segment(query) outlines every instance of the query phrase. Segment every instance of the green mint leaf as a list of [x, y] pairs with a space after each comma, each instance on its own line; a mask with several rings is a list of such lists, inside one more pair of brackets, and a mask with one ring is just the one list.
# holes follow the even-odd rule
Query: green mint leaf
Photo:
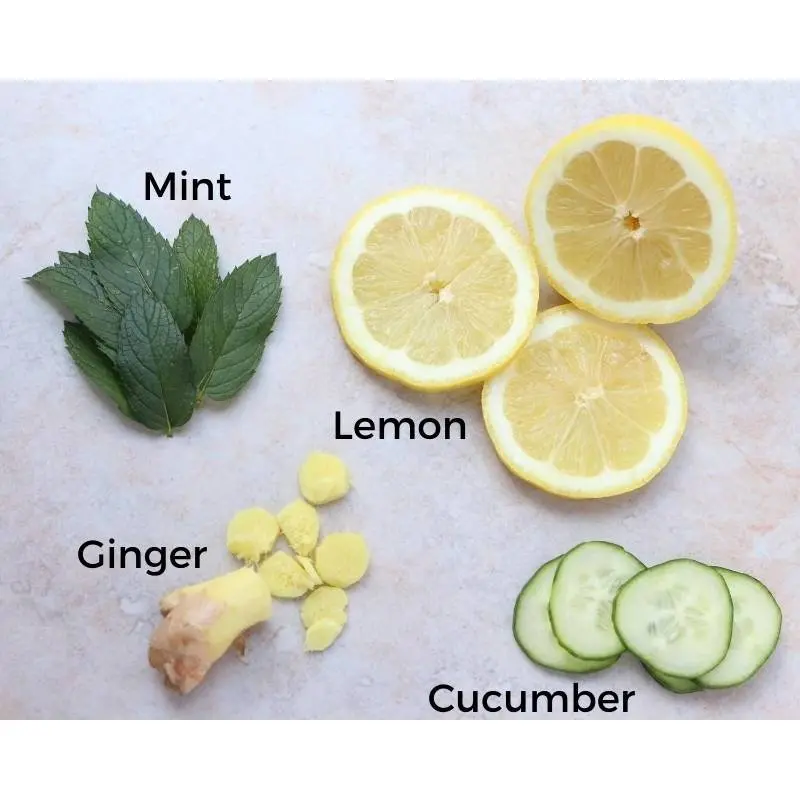
[[172, 261], [170, 244], [153, 227], [150, 223], [129, 205], [108, 194], [98, 191], [93, 196], [88, 215], [87, 227], [92, 263], [101, 284], [114, 303], [123, 308], [143, 288], [149, 289], [156, 298], [164, 303], [182, 331], [192, 325], [193, 305], [184, 274]]
[[281, 299], [281, 277], [274, 254], [266, 257], [257, 257], [237, 267], [228, 274], [207, 303], [191, 343], [190, 350], [195, 379], [200, 394], [215, 400], [227, 400], [237, 394], [253, 375], [261, 359], [266, 341], [277, 317]]
[[93, 272], [89, 256], [82, 253], [59, 253], [59, 263], [41, 270], [27, 279], [31, 283], [42, 288], [53, 298], [64, 306], [102, 342], [105, 352], [113, 353], [116, 347], [117, 337], [121, 314], [109, 301]]
[[194, 306], [194, 319], [199, 320], [207, 302], [221, 282], [218, 267], [218, 253], [216, 244], [208, 226], [192, 214], [183, 224], [173, 245], [173, 258], [177, 263], [178, 267], [185, 275]]
[[80, 370], [92, 385], [115, 403], [120, 412], [129, 418], [133, 418], [130, 406], [123, 390], [121, 382], [112, 362], [101, 350], [87, 326], [79, 323], [65, 322], [63, 334], [67, 350]]
[[64, 252], [58, 252], [59, 260], [62, 265], [69, 265], [81, 271], [94, 284], [96, 292], [105, 299], [106, 303], [119, 311], [120, 318], [124, 307], [124, 303], [115, 301], [115, 298], [109, 296], [105, 290], [97, 275], [96, 269], [90, 255], [80, 252], [76, 253]]
[[146, 289], [142, 289], [131, 297], [122, 318], [119, 334], [117, 365], [125, 392], [135, 418], [148, 428], [172, 434], [173, 429], [185, 424], [191, 417], [195, 406], [196, 392], [192, 377], [192, 369], [186, 344], [182, 334], [167, 306]]

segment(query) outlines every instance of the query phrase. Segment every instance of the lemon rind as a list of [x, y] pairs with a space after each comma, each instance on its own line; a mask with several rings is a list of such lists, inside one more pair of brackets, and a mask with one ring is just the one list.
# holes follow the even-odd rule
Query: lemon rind
[[591, 324], [635, 336], [654, 359], [662, 375], [662, 385], [668, 398], [668, 412], [664, 427], [653, 437], [661, 446], [652, 446], [648, 457], [630, 470], [607, 470], [599, 476], [581, 477], [566, 475], [555, 468], [552, 463], [535, 459], [526, 454], [516, 442], [511, 426], [502, 410], [505, 387], [513, 372], [513, 364], [486, 383], [482, 393], [482, 413], [489, 436], [500, 460], [517, 477], [551, 494], [574, 499], [596, 499], [629, 493], [648, 483], [660, 473], [672, 459], [685, 430], [688, 411], [688, 400], [682, 371], [670, 349], [660, 337], [646, 326], [623, 325], [598, 319], [568, 303], [540, 313], [529, 341], [544, 341], [558, 330], [577, 324]]
[[[606, 117], [579, 128], [556, 144], [547, 154], [530, 181], [525, 202], [525, 218], [539, 268], [553, 288], [576, 306], [608, 321], [643, 324], [668, 324], [690, 318], [711, 303], [730, 276], [736, 253], [738, 234], [737, 216], [732, 189], [725, 175], [711, 154], [696, 140], [680, 128], [664, 120], [644, 115], [626, 114]], [[574, 276], [560, 264], [555, 252], [553, 232], [546, 219], [546, 196], [553, 184], [570, 160], [579, 153], [609, 139], [610, 135], [638, 146], [655, 145], [678, 161], [691, 179], [706, 196], [712, 208], [713, 222], [709, 231], [713, 244], [712, 263], [696, 279], [693, 287], [687, 294], [671, 299], [628, 301], [614, 300], [592, 290], [585, 281]]]
[[[539, 301], [539, 275], [533, 252], [510, 221], [484, 200], [463, 192], [427, 186], [418, 186], [379, 197], [363, 208], [353, 219], [338, 244], [331, 272], [331, 288], [335, 317], [341, 334], [351, 352], [366, 366], [385, 377], [421, 392], [441, 392], [479, 384], [505, 367], [525, 343], [535, 323]], [[457, 359], [445, 365], [424, 365], [409, 359], [405, 353], [382, 345], [374, 339], [364, 324], [361, 312], [352, 290], [352, 269], [369, 232], [379, 220], [391, 213], [404, 213], [425, 204], [440, 207], [452, 213], [462, 214], [483, 224], [494, 237], [498, 247], [509, 259], [518, 281], [512, 327], [481, 356], [467, 359]]]

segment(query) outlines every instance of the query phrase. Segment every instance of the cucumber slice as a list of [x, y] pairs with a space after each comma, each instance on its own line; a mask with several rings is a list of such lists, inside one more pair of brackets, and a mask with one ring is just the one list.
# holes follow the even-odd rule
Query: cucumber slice
[[698, 681], [692, 679], [677, 677], [673, 677], [659, 672], [645, 663], [641, 662], [644, 668], [656, 682], [673, 693], [683, 694], [701, 691], [702, 687]]
[[723, 661], [712, 670], [698, 678], [698, 682], [705, 688], [725, 688], [739, 685], [750, 679], [768, 660], [777, 646], [782, 626], [782, 612], [772, 594], [760, 581], [749, 575], [716, 567], [726, 583], [733, 601], [733, 633], [729, 648]]
[[590, 541], [577, 546], [565, 554], [556, 569], [549, 604], [549, 614], [553, 631], [561, 646], [580, 659], [599, 660], [618, 657], [625, 649], [613, 626], [611, 615], [613, 602], [619, 588], [634, 575], [645, 569], [643, 564], [620, 546], [602, 541]]
[[562, 647], [553, 633], [548, 612], [548, 606], [554, 576], [561, 560], [561, 555], [540, 567], [525, 585], [519, 595], [514, 608], [513, 623], [513, 635], [518, 645], [531, 661], [545, 668], [571, 673], [585, 673], [598, 671], [611, 666], [617, 661], [618, 656], [602, 660], [585, 660], [576, 657]]
[[650, 568], [637, 574], [618, 591], [613, 610], [613, 622], [619, 636], [629, 650], [655, 670], [671, 677], [697, 678], [713, 669], [724, 659], [731, 641], [733, 625], [733, 604], [725, 580], [714, 568], [690, 559], [676, 559]]

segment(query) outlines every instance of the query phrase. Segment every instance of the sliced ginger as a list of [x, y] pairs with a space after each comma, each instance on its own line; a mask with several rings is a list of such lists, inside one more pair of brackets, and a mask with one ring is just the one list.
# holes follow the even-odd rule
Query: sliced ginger
[[235, 557], [249, 563], [257, 563], [268, 553], [272, 550], [279, 533], [279, 523], [275, 516], [262, 508], [250, 508], [239, 511], [230, 521], [227, 530], [227, 546], [230, 553]]
[[342, 460], [331, 454], [317, 451], [310, 454], [302, 465], [299, 472], [299, 482], [302, 496], [310, 503], [314, 505], [320, 505], [341, 499], [349, 491], [350, 485], [349, 473], [346, 466]]
[[161, 600], [161, 608], [164, 618], [152, 634], [148, 655], [149, 664], [163, 674], [167, 685], [183, 694], [190, 692], [202, 682], [215, 662], [252, 627], [271, 618], [272, 600], [268, 586], [252, 568], [244, 567], [208, 581], [171, 592]]
[[317, 571], [323, 582], [333, 587], [346, 588], [358, 582], [366, 573], [369, 563], [369, 552], [364, 537], [357, 533], [350, 532], [332, 533], [325, 537], [317, 549], [315, 556], [315, 564]]
[[325, 618], [318, 621], [311, 625], [306, 632], [305, 643], [305, 650], [308, 652], [317, 652], [325, 650], [331, 646], [341, 633], [343, 629], [343, 625], [332, 619]]
[[317, 545], [320, 528], [320, 522], [318, 512], [314, 506], [302, 499], [298, 499], [286, 506], [278, 513], [277, 518], [281, 531], [292, 549], [300, 556], [309, 556]]
[[[161, 598], [160, 609], [163, 618], [151, 636], [148, 653], [149, 664], [163, 675], [167, 686], [185, 695], [203, 682], [212, 666], [232, 647], [243, 650], [246, 636], [253, 627], [271, 618], [273, 598], [299, 598], [306, 595], [300, 613], [306, 631], [305, 650], [310, 653], [326, 650], [338, 639], [348, 620], [348, 597], [344, 590], [361, 579], [369, 567], [369, 551], [361, 534], [347, 532], [330, 534], [319, 544], [320, 520], [315, 506], [341, 499], [351, 487], [347, 468], [338, 457], [317, 451], [307, 458], [299, 471], [301, 497], [288, 505], [276, 516], [259, 507], [245, 508], [234, 515], [227, 527], [227, 549], [247, 566], [203, 582], [176, 589]], [[273, 548], [281, 532], [296, 555]]]
[[315, 623], [323, 619], [330, 619], [342, 625], [347, 621], [346, 611], [348, 604], [348, 597], [344, 590], [338, 587], [320, 586], [310, 593], [305, 599], [301, 608], [301, 617], [305, 627], [309, 628]]
[[299, 598], [314, 588], [314, 582], [305, 569], [288, 553], [281, 551], [277, 551], [268, 557], [259, 568], [259, 573], [267, 584], [272, 595], [279, 598]]
[[294, 557], [298, 563], [303, 567], [315, 587], [320, 586], [323, 582], [316, 569], [313, 562], [310, 558], [298, 555]]

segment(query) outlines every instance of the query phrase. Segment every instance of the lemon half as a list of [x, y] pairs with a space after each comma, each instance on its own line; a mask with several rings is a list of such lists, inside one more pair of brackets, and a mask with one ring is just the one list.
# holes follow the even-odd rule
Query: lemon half
[[665, 342], [647, 327], [604, 322], [568, 304], [541, 313], [528, 342], [506, 369], [485, 384], [481, 400], [487, 430], [500, 458], [514, 474], [552, 494], [578, 498], [597, 498], [630, 492], [650, 481], [670, 460], [686, 427], [687, 395], [681, 370]]
[[420, 391], [440, 391], [478, 383], [504, 366], [528, 339], [538, 308], [538, 277], [533, 255], [509, 221], [487, 203], [471, 195], [438, 188], [418, 187], [380, 198], [363, 209], [350, 224], [337, 249], [332, 270], [333, 309], [344, 340], [357, 357], [376, 372]]
[[732, 191], [725, 176], [710, 154], [684, 131], [665, 121], [641, 115], [624, 115], [604, 118], [581, 128], [562, 140], [549, 152], [530, 183], [526, 203], [526, 217], [542, 271], [558, 292], [576, 305], [607, 320], [638, 323], [667, 323], [690, 317], [710, 302], [730, 275], [736, 248], [737, 226]]

